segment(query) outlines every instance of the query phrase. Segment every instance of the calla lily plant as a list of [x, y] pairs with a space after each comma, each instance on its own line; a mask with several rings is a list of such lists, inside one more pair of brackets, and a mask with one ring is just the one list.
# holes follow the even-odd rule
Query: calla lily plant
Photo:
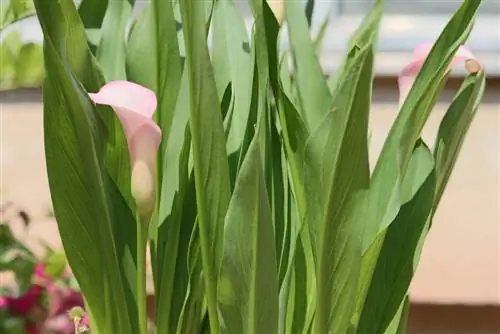
[[[248, 0], [252, 13], [252, 24], [249, 30], [235, 1], [150, 1], [137, 16], [132, 15], [134, 1], [82, 1], [77, 8], [72, 0], [34, 1], [44, 35], [44, 118], [47, 167], [54, 210], [67, 258], [83, 294], [90, 332], [101, 334], [129, 334], [242, 333], [383, 334], [404, 332], [409, 302], [409, 287], [427, 234], [467, 132], [484, 94], [485, 76], [481, 63], [466, 46], [481, 0], [464, 0], [439, 36], [430, 43], [415, 46], [414, 54], [398, 76], [399, 101], [394, 101], [396, 118], [375, 164], [370, 165], [368, 136], [378, 31], [384, 10], [384, 0], [377, 0], [348, 43], [345, 57], [335, 73], [326, 73], [319, 59], [322, 34], [312, 35], [310, 31], [314, 2]], [[426, 143], [420, 136], [453, 67], [463, 62], [468, 72], [440, 124], [435, 143]], [[146, 322], [146, 290], [154, 295], [154, 324]], [[286, 30], [289, 48], [282, 49], [280, 39]]]

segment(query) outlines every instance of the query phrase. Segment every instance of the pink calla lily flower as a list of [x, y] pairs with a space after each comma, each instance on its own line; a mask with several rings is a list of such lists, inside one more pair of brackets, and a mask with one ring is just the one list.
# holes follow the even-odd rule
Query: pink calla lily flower
[[153, 120], [153, 116], [157, 106], [157, 100], [154, 92], [144, 87], [132, 82], [119, 80], [110, 82], [105, 85], [96, 93], [88, 93], [93, 103], [110, 106], [114, 110], [122, 125], [126, 136], [131, 160], [132, 172], [131, 182], [132, 184], [132, 194], [135, 199], [139, 209], [146, 215], [150, 213], [154, 204], [154, 187], [156, 168], [156, 156], [161, 140], [161, 129]]
[[153, 116], [157, 106], [157, 100], [154, 92], [142, 86], [132, 82], [127, 81], [117, 80], [108, 83], [102, 87], [98, 93], [88, 93], [93, 103], [110, 106], [115, 111], [123, 127], [127, 139], [132, 165], [137, 161], [142, 160], [154, 171], [155, 158], [161, 141], [161, 130], [157, 124], [153, 121]]
[[[400, 96], [400, 105], [402, 105], [411, 89], [414, 82], [433, 46], [433, 43], [424, 43], [419, 45], [414, 49], [412, 61], [406, 66], [403, 69], [399, 75], [398, 81]], [[467, 70], [470, 73], [476, 73], [482, 68], [478, 60], [470, 50], [464, 46], [460, 46], [449, 66], [448, 71], [458, 64], [464, 62]]]

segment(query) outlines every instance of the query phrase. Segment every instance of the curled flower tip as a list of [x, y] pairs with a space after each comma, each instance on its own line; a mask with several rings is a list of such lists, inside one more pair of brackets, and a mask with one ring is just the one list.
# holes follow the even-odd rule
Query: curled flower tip
[[9, 304], [9, 300], [6, 297], [0, 296], [0, 309], [3, 308], [8, 308]]
[[[416, 78], [423, 66], [433, 46], [433, 43], [424, 43], [417, 46], [414, 50], [412, 60], [403, 68], [398, 77], [398, 83], [400, 95], [400, 105], [403, 103], [412, 87]], [[482, 68], [481, 64], [472, 52], [466, 47], [462, 45], [460, 46], [452, 59], [447, 71], [448, 72], [459, 63], [464, 63], [466, 70], [470, 73], [478, 73]]]

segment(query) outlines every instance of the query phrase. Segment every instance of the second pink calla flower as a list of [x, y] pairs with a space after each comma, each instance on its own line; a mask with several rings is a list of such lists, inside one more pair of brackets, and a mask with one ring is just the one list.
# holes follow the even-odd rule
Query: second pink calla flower
[[96, 93], [88, 93], [93, 103], [110, 106], [114, 110], [122, 125], [127, 139], [128, 147], [131, 159], [132, 173], [132, 192], [137, 203], [138, 207], [142, 206], [144, 210], [149, 212], [154, 204], [154, 196], [156, 165], [156, 156], [161, 140], [161, 130], [157, 124], [153, 121], [153, 116], [157, 106], [157, 100], [154, 92], [144, 87], [132, 82], [119, 80], [110, 82], [105, 85]]
[[[406, 66], [403, 69], [400, 73], [398, 78], [398, 82], [400, 98], [399, 103], [402, 105], [411, 89], [414, 82], [433, 46], [433, 43], [424, 43], [417, 46], [414, 50], [411, 62]], [[482, 68], [478, 60], [470, 50], [464, 46], [460, 46], [449, 66], [448, 70], [450, 70], [459, 63], [465, 63], [466, 68], [469, 73], [476, 73]]]

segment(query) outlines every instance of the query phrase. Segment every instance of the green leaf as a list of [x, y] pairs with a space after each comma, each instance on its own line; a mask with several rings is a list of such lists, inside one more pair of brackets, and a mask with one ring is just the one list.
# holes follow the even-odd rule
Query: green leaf
[[293, 54], [295, 74], [295, 79], [297, 83], [299, 99], [301, 104], [302, 112], [301, 114], [309, 130], [315, 129], [329, 110], [331, 106], [331, 95], [327, 85], [325, 77], [315, 50], [314, 44], [310, 37], [306, 17], [301, 3], [296, 1], [285, 1], [286, 15], [287, 21], [294, 24], [288, 24], [291, 48]]
[[114, 0], [109, 2], [107, 10], [102, 22], [101, 37], [97, 50], [97, 58], [103, 69], [104, 74], [107, 81], [116, 80], [126, 80], [126, 75], [125, 58], [126, 52], [125, 39], [126, 27], [132, 12], [132, 8], [135, 0]]
[[108, 0], [82, 0], [80, 4], [78, 9], [78, 13], [84, 25], [85, 29], [100, 29], [102, 25], [104, 17], [110, 1]]
[[311, 233], [312, 244], [316, 259], [317, 273], [317, 306], [315, 318], [315, 333], [343, 333], [347, 331], [352, 313], [355, 308], [355, 298], [357, 291], [357, 282], [362, 251], [362, 223], [365, 218], [366, 195], [369, 187], [369, 171], [367, 137], [368, 122], [371, 99], [373, 59], [373, 46], [369, 45], [359, 52], [353, 59], [347, 70], [349, 74], [339, 85], [339, 90], [334, 102], [334, 109], [325, 116], [319, 127], [307, 142], [305, 163], [306, 191], [308, 195], [307, 219]]
[[409, 312], [410, 306], [410, 300], [408, 296], [406, 296], [403, 302], [402, 302], [398, 311], [385, 332], [385, 334], [405, 334], [407, 331], [407, 320]]
[[404, 179], [413, 148], [434, 105], [445, 80], [445, 75], [452, 59], [460, 45], [464, 43], [472, 28], [475, 16], [481, 1], [473, 0], [466, 0], [448, 23], [432, 49], [411, 90], [402, 106], [386, 140], [373, 174], [371, 191], [372, 197], [371, 221], [367, 226], [364, 239], [365, 251], [374, 240], [376, 235], [386, 229], [396, 216], [400, 206], [404, 203], [400, 196], [400, 180]]
[[[127, 79], [136, 82], [155, 91], [158, 102], [158, 107], [156, 113], [157, 120], [162, 130], [163, 138], [168, 138], [171, 129], [174, 113], [181, 83], [181, 64], [175, 17], [171, 1], [153, 0], [144, 10], [135, 24], [130, 34], [127, 49]], [[160, 153], [158, 159], [158, 170], [160, 171], [158, 181], [161, 185], [164, 166], [165, 156], [168, 140], [163, 140], [160, 147]], [[160, 224], [164, 221], [160, 219]]]
[[436, 175], [434, 169], [434, 160], [430, 151], [421, 140], [415, 148], [412, 158], [409, 164], [408, 171], [402, 185], [402, 196], [408, 200], [401, 208], [397, 216], [387, 230], [386, 234], [371, 281], [361, 315], [357, 333], [376, 334], [383, 334], [397, 313], [405, 298], [418, 261], [419, 246], [426, 237], [430, 221], [430, 215], [434, 201], [436, 182]]
[[[133, 244], [136, 236], [128, 230], [134, 230], [134, 219], [120, 194], [109, 177], [105, 167], [107, 158], [102, 125], [87, 95], [80, 84], [97, 90], [101, 77], [84, 41], [85, 35], [72, 0], [61, 0], [48, 2], [36, 0], [35, 4], [44, 35], [44, 56], [47, 75], [44, 86], [44, 126], [52, 131], [45, 131], [45, 148], [50, 189], [61, 238], [70, 264], [95, 318], [98, 328], [105, 332], [137, 333], [136, 304], [130, 293], [135, 286], [130, 279], [130, 272], [135, 270]], [[99, 277], [101, 284], [95, 284], [95, 277]]]
[[[40, 23], [44, 31], [44, 37], [50, 39], [59, 57], [61, 57], [87, 92], [97, 92], [105, 82], [102, 73], [88, 47], [84, 27], [73, 2], [66, 0], [57, 0], [43, 6], [39, 6], [37, 10]], [[131, 207], [133, 203], [130, 192], [130, 161], [126, 139], [119, 121], [114, 112], [109, 107], [98, 107], [99, 117], [105, 124], [107, 140], [106, 155], [106, 166], [112, 178]]]
[[191, 237], [189, 241], [189, 246], [187, 256], [187, 263], [189, 282], [188, 282], [186, 298], [182, 308], [178, 327], [176, 332], [177, 334], [192, 333], [199, 333], [201, 328], [200, 314], [202, 314], [202, 306], [204, 297], [205, 287], [202, 271], [202, 259], [199, 235], [198, 223], [196, 222], [192, 231]]
[[240, 149], [244, 139], [250, 108], [252, 89], [253, 64], [249, 41], [244, 20], [240, 12], [236, 7], [235, 3], [229, 0], [222, 0], [215, 3], [214, 11], [212, 20], [213, 24], [213, 55], [212, 59], [216, 81], [220, 95], [230, 82], [234, 102], [229, 113], [228, 122], [227, 149], [229, 154], [233, 153]]
[[9, 25], [15, 22], [31, 16], [35, 15], [35, 8], [32, 0], [4, 0], [0, 2], [0, 31], [2, 31]]
[[[179, 97], [165, 151], [163, 176], [161, 196], [159, 211], [159, 222], [157, 244], [158, 273], [157, 278], [157, 327], [159, 332], [175, 332], [180, 310], [184, 302], [186, 287], [174, 287], [178, 285], [187, 284], [187, 277], [178, 280], [176, 276], [187, 270], [186, 261], [187, 248], [195, 217], [186, 222], [182, 216], [195, 211], [185, 205], [196, 206], [195, 200], [190, 201], [186, 199], [187, 193], [191, 186], [189, 182], [190, 167], [188, 163], [191, 143], [189, 128], [189, 115], [188, 108], [189, 102], [188, 79], [188, 72], [184, 71]], [[177, 302], [177, 310], [172, 310]]]
[[470, 75], [466, 78], [461, 87], [448, 109], [440, 125], [434, 149], [434, 157], [436, 161], [437, 180], [436, 197], [434, 204], [433, 213], [435, 212], [442, 196], [445, 190], [466, 135], [478, 109], [484, 94], [485, 86], [485, 73], [482, 71], [478, 73]]
[[207, 303], [210, 320], [210, 326], [213, 333], [218, 333], [219, 326], [217, 315], [217, 271], [220, 261], [220, 252], [223, 220], [227, 209], [230, 197], [229, 169], [226, 154], [226, 146], [221, 112], [206, 40], [205, 15], [205, 3], [200, 1], [192, 2], [180, 1], [186, 52], [186, 68], [189, 74], [190, 100], [190, 127], [192, 135], [192, 145], [198, 216], [198, 221]]
[[267, 194], [264, 174], [259, 147], [259, 136], [257, 131], [241, 167], [225, 221], [224, 246], [220, 278], [219, 295], [221, 318], [221, 333], [277, 333], [278, 305], [278, 279], [276, 253], [274, 243], [272, 216]]

